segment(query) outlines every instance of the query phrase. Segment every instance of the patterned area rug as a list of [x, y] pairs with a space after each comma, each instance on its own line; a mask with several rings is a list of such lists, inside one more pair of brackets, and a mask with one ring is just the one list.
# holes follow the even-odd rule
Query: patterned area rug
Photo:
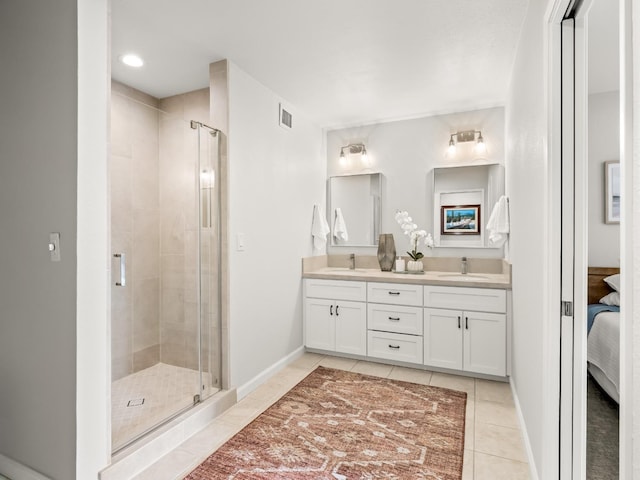
[[298, 480], [391, 479], [460, 480], [462, 474], [466, 393], [436, 387], [415, 384], [319, 367], [283, 397], [232, 438], [187, 476], [186, 480], [212, 480], [216, 479], [259, 480], [293, 479]]

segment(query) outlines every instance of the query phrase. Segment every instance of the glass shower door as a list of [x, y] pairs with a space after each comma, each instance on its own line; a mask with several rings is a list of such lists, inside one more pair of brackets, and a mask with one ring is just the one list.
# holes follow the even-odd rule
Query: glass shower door
[[199, 251], [200, 287], [199, 291], [200, 347], [201, 399], [205, 398], [220, 390], [221, 385], [220, 278], [220, 260], [221, 256], [220, 243], [220, 192], [219, 183], [220, 143], [221, 132], [198, 122], [192, 121], [192, 128], [196, 127], [198, 131], [199, 200], [200, 234]]
[[[180, 114], [163, 112], [163, 101], [129, 94], [131, 89], [116, 84], [112, 96], [112, 151], [110, 161], [111, 205], [112, 287], [111, 333], [112, 345], [112, 449], [115, 453], [188, 409], [217, 390], [220, 382], [219, 313], [219, 202], [216, 184], [218, 139], [209, 132], [217, 132], [189, 121]], [[178, 99], [173, 98], [167, 107], [173, 107]]]

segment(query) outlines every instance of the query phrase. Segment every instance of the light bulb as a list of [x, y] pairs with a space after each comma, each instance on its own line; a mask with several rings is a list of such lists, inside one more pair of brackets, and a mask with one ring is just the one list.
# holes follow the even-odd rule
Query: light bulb
[[143, 59], [139, 56], [135, 54], [126, 54], [121, 56], [120, 57], [120, 61], [126, 65], [133, 67], [140, 67], [144, 65], [144, 63]]
[[455, 156], [456, 150], [456, 146], [452, 136], [451, 137], [447, 151], [448, 155], [451, 157]]
[[339, 161], [340, 166], [345, 167], [347, 164], [347, 160], [346, 158], [343, 150], [341, 150]]
[[480, 134], [477, 140], [477, 142], [474, 148], [476, 154], [481, 155], [487, 154], [486, 153], [487, 149], [483, 139], [482, 134]]
[[369, 162], [368, 161], [368, 157], [366, 149], [363, 146], [361, 156], [361, 161], [364, 166], [368, 166]]

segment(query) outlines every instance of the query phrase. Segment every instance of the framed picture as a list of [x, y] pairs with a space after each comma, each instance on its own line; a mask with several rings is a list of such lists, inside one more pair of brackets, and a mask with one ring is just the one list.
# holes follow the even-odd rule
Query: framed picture
[[480, 235], [481, 213], [481, 206], [477, 204], [475, 205], [447, 206], [441, 206], [441, 235]]
[[615, 224], [620, 223], [620, 166], [619, 161], [608, 161], [604, 163], [605, 169], [605, 224]]

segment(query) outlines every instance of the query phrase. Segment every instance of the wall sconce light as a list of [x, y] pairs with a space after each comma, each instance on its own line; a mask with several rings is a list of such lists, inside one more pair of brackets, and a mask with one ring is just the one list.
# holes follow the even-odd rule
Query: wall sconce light
[[344, 151], [348, 149], [348, 155], [355, 154], [361, 154], [361, 162], [363, 166], [368, 166], [368, 158], [366, 148], [363, 143], [359, 143], [355, 144], [350, 144], [346, 146], [341, 147], [340, 151], [339, 162], [341, 166], [346, 167], [349, 162]]
[[459, 143], [475, 141], [474, 152], [477, 156], [482, 157], [487, 153], [486, 145], [481, 131], [468, 130], [451, 134], [449, 144], [447, 151], [448, 156], [451, 157], [455, 156], [457, 143]]

